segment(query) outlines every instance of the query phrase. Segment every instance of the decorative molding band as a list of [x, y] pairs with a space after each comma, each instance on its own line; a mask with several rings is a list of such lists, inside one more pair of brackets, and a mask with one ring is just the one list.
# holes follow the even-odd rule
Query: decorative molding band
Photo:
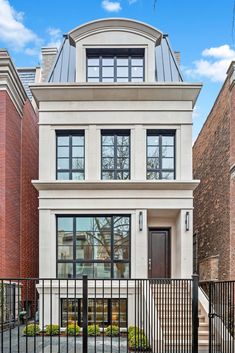
[[7, 51], [8, 50], [3, 49], [1, 50], [0, 51], [0, 90], [5, 90], [8, 94], [13, 102], [17, 110], [22, 117], [23, 111], [23, 106], [27, 99], [27, 96], [22, 83], [19, 77], [15, 67]]

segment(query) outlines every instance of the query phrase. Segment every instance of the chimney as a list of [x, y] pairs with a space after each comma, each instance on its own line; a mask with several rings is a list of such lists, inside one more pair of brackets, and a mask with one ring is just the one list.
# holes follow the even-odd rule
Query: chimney
[[181, 55], [179, 51], [174, 51], [175, 58], [178, 65], [180, 66], [181, 59]]
[[55, 60], [58, 50], [56, 47], [44, 47], [41, 49], [42, 59], [42, 69], [41, 78], [41, 82], [46, 82], [48, 78], [48, 76], [51, 70]]

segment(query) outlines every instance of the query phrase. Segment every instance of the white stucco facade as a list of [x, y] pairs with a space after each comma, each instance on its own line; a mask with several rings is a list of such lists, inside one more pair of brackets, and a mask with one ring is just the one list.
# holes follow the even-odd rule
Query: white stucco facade
[[[192, 179], [192, 111], [201, 87], [199, 84], [155, 82], [155, 46], [163, 34], [151, 27], [132, 21], [94, 21], [70, 32], [70, 37], [76, 47], [76, 83], [38, 84], [31, 88], [39, 109], [39, 180], [32, 182], [39, 191], [40, 245], [39, 253], [40, 259], [40, 278], [56, 278], [57, 257], [56, 252], [56, 215], [93, 215], [126, 214], [131, 216], [131, 278], [148, 278], [148, 240], [149, 228], [170, 228], [171, 238], [171, 278], [188, 278], [192, 276], [193, 190], [199, 182]], [[145, 49], [145, 83], [86, 83], [86, 48], [111, 48], [136, 47]], [[130, 180], [101, 180], [101, 130], [130, 129]], [[147, 130], [175, 130], [175, 180], [146, 180], [146, 142]], [[80, 181], [68, 180], [56, 180], [56, 133], [61, 130], [83, 130], [85, 138], [85, 179]], [[140, 211], [143, 216], [143, 226], [141, 231], [139, 223]], [[189, 213], [189, 228], [185, 226], [186, 213]]]

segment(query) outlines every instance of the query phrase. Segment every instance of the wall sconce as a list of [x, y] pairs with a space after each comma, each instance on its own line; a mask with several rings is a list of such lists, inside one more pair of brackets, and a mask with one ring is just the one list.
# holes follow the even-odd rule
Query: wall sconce
[[139, 231], [142, 231], [143, 229], [143, 213], [141, 210], [139, 213]]
[[190, 222], [189, 217], [189, 212], [187, 211], [185, 215], [185, 231], [189, 231], [189, 220]]

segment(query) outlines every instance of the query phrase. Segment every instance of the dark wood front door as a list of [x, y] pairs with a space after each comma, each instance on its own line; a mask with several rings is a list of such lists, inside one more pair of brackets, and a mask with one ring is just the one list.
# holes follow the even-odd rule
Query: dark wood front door
[[153, 229], [149, 230], [148, 253], [148, 260], [149, 278], [170, 278], [171, 272], [170, 274], [171, 263], [170, 230], [166, 229]]

